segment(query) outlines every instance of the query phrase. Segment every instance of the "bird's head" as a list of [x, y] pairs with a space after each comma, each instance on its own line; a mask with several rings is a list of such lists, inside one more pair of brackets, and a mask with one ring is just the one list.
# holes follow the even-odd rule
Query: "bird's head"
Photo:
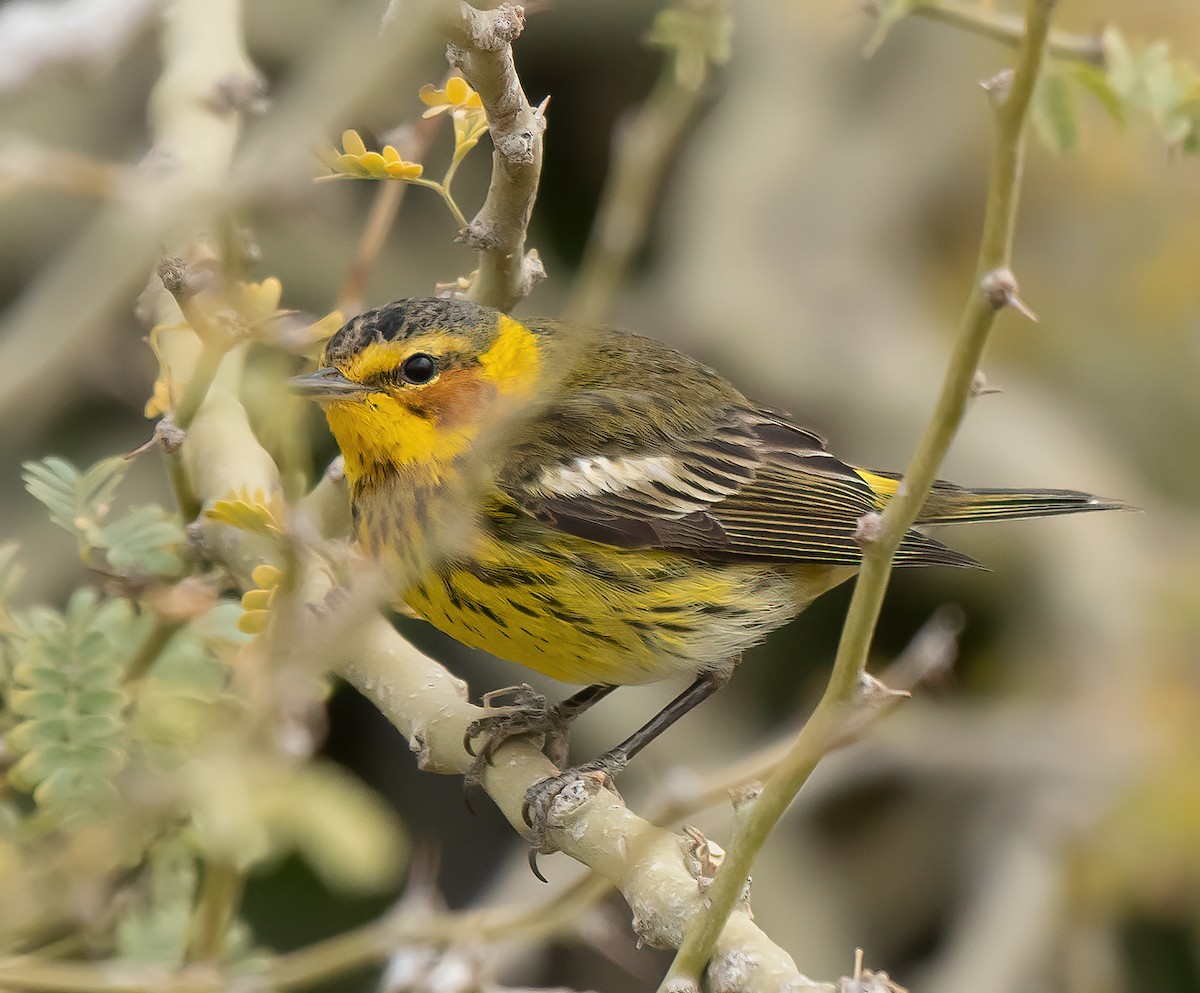
[[538, 337], [519, 322], [495, 310], [464, 301], [414, 297], [364, 312], [347, 323], [327, 342], [318, 371], [292, 380], [296, 391], [323, 404], [332, 431], [344, 455], [350, 479], [410, 463], [443, 464], [464, 453], [482, 430], [532, 394], [540, 367]]

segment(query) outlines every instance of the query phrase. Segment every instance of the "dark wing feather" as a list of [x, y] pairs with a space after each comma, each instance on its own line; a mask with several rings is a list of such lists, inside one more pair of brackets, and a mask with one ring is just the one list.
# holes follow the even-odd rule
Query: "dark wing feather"
[[[827, 453], [820, 438], [788, 422], [782, 414], [750, 406], [727, 385], [721, 402], [707, 408], [701, 422], [671, 407], [673, 397], [646, 393], [617, 393], [609, 389], [566, 393], [570, 398], [525, 424], [522, 439], [509, 453], [498, 484], [526, 513], [565, 532], [623, 548], [657, 548], [711, 561], [856, 565], [862, 560], [854, 535], [861, 515], [879, 509], [878, 497], [852, 468]], [[973, 560], [918, 532], [911, 532], [897, 553], [897, 564], [974, 565]], [[605, 424], [620, 424], [619, 434], [604, 431]], [[614, 406], [624, 414], [614, 419]]]

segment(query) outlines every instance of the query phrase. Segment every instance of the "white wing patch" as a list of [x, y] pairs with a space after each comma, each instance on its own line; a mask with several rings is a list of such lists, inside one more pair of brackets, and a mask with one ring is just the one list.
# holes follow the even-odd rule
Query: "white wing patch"
[[617, 457], [595, 456], [578, 458], [564, 465], [553, 466], [543, 470], [534, 487], [542, 495], [552, 497], [582, 498], [612, 495], [652, 506], [663, 516], [682, 516], [708, 507], [738, 490], [734, 479], [730, 485], [712, 479], [710, 475], [700, 475], [675, 456], [654, 455], [633, 457]]

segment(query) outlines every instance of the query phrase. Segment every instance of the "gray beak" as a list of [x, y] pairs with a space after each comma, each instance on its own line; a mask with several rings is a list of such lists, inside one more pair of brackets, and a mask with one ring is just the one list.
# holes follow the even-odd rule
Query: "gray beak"
[[299, 395], [315, 399], [350, 399], [369, 392], [367, 388], [346, 378], [336, 368], [326, 367], [309, 374], [293, 377], [289, 381], [293, 391]]

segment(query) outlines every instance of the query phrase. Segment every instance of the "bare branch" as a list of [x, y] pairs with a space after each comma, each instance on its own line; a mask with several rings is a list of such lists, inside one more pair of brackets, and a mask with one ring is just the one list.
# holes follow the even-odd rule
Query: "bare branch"
[[458, 68], [481, 97], [493, 143], [493, 170], [486, 201], [463, 233], [465, 241], [479, 252], [479, 273], [468, 294], [475, 301], [507, 311], [525, 297], [546, 274], [535, 250], [525, 253], [526, 234], [538, 188], [542, 159], [545, 104], [535, 108], [529, 103], [516, 72], [511, 44], [524, 28], [524, 9], [508, 2], [484, 12], [462, 2], [451, 24], [447, 60]]

